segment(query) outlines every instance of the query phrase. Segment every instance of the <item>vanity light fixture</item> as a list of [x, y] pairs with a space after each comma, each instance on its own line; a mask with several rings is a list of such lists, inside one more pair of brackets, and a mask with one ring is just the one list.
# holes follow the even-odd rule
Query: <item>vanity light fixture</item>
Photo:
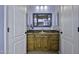
[[36, 10], [47, 10], [48, 7], [46, 6], [36, 6]]

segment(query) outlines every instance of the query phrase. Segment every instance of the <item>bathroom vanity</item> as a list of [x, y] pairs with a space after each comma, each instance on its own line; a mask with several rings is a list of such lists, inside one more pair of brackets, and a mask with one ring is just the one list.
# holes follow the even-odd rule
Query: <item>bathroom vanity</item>
[[59, 31], [53, 30], [48, 31], [50, 30], [29, 30], [27, 33], [27, 40], [28, 38], [27, 42], [28, 44], [27, 45], [28, 51], [59, 51]]

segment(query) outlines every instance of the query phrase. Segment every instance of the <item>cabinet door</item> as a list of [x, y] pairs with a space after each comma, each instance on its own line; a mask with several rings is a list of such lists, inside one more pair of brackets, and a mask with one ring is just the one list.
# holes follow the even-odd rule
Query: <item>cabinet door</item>
[[59, 45], [57, 40], [55, 40], [49, 39], [51, 40], [50, 43], [50, 50], [54, 51], [58, 51], [59, 49]]
[[43, 51], [47, 51], [48, 49], [48, 42], [47, 44], [48, 40], [48, 36], [44, 35], [40, 38], [42, 38], [41, 41], [41, 50]]
[[35, 50], [40, 50], [41, 45], [40, 47], [40, 41], [41, 39], [39, 34], [35, 34], [34, 42]]
[[33, 35], [28, 35], [28, 51], [33, 51], [34, 49], [34, 35], [32, 34]]
[[51, 33], [53, 34], [49, 34], [48, 41], [48, 50], [54, 51], [58, 51], [59, 49], [59, 34], [57, 33]]

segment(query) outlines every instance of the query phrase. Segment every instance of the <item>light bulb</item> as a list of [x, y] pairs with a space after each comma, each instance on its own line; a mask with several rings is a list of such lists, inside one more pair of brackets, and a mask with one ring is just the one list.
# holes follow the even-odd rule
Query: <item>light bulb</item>
[[39, 6], [36, 6], [36, 10], [39, 10]]
[[40, 6], [40, 9], [43, 10], [43, 6]]
[[47, 10], [47, 6], [44, 6], [44, 9]]

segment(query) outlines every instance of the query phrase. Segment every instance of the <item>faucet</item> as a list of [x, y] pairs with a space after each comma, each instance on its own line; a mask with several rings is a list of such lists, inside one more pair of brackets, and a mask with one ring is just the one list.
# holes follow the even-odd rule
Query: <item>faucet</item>
[[44, 33], [43, 29], [41, 32], [42, 33]]
[[43, 29], [42, 32], [44, 32]]

